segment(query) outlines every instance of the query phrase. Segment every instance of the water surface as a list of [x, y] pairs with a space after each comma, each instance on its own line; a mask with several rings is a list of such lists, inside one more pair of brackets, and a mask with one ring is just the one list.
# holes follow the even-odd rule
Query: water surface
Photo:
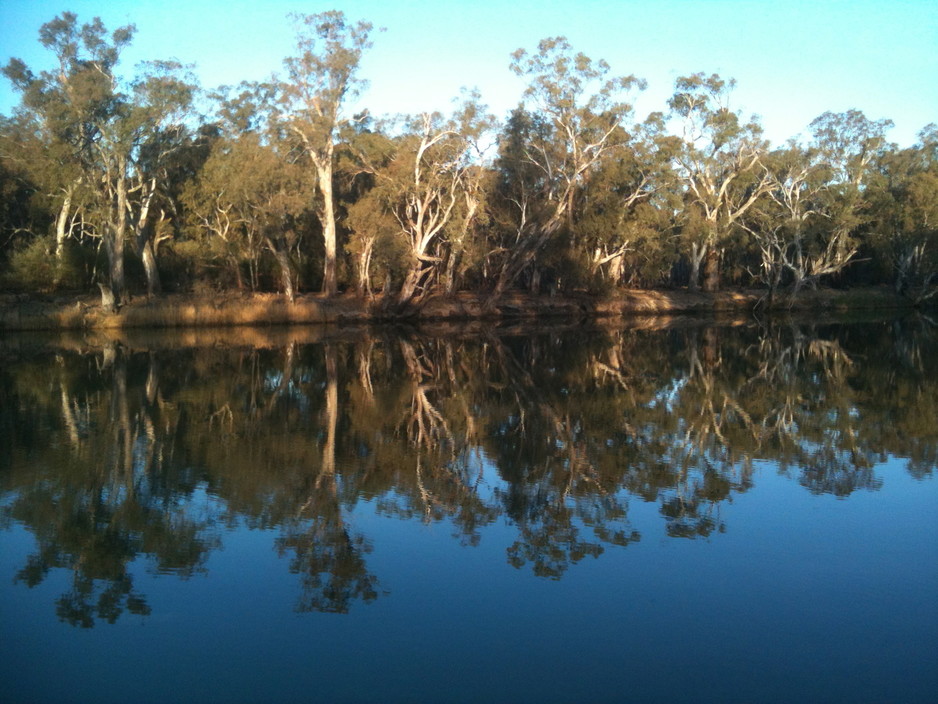
[[928, 701], [938, 689], [938, 492], [934, 476], [938, 453], [938, 330], [925, 318], [845, 323], [646, 321], [624, 327], [563, 323], [537, 329], [486, 326], [435, 329], [253, 330], [98, 338], [9, 337], [0, 344], [0, 691], [5, 701], [513, 701]]

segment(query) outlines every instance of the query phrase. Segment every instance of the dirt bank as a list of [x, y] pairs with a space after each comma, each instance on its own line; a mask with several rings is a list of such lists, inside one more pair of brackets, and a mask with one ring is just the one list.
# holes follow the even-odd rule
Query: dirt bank
[[[0, 295], [0, 327], [1, 331], [104, 329], [343, 323], [353, 324], [385, 320], [453, 320], [567, 317], [599, 317], [683, 313], [730, 313], [745, 314], [766, 308], [761, 291], [725, 291], [713, 294], [682, 291], [624, 291], [608, 297], [580, 295], [550, 297], [511, 293], [489, 306], [484, 296], [464, 293], [449, 297], [433, 297], [418, 309], [394, 313], [379, 304], [351, 295], [328, 298], [313, 294], [302, 295], [292, 304], [275, 294], [201, 296], [171, 295], [156, 299], [136, 298], [114, 314], [102, 308], [97, 297], [63, 298], [17, 295]], [[787, 300], [777, 300], [772, 307], [781, 310], [843, 311], [865, 309], [909, 308], [911, 303], [885, 288], [868, 288], [845, 291], [823, 290], [804, 292], [793, 305]]]

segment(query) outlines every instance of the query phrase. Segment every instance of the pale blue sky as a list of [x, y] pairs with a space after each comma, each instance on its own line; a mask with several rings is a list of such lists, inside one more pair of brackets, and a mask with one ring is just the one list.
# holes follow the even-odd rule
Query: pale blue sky
[[[517, 0], [477, 0], [468, 3], [439, 0], [353, 0], [313, 2], [243, 0], [0, 0], [0, 63], [16, 55], [35, 68], [48, 68], [48, 58], [37, 40], [39, 26], [67, 8], [85, 22], [99, 15], [110, 29], [134, 21], [139, 32], [122, 65], [127, 71], [139, 60], [172, 57], [194, 64], [204, 87], [268, 77], [292, 49], [292, 30], [285, 16], [289, 11], [312, 12], [341, 8], [351, 20], [366, 19], [385, 29], [363, 61], [362, 74], [371, 84], [360, 102], [376, 115], [447, 108], [462, 86], [477, 86], [494, 112], [502, 118], [519, 100], [524, 85], [508, 71], [509, 54], [519, 47], [533, 48], [541, 38], [565, 34], [577, 50], [609, 62], [615, 72], [647, 78], [649, 87], [637, 103], [637, 117], [665, 108], [675, 77], [701, 71], [736, 78], [735, 106], [760, 115], [768, 137], [775, 145], [806, 130], [809, 122], [823, 112], [861, 108], [871, 119], [890, 118], [896, 123], [888, 137], [902, 146], [912, 145], [924, 124], [938, 121], [938, 3], [933, 0], [641, 0], [583, 0], [564, 2]], [[0, 113], [9, 114], [17, 99], [4, 79], [0, 83]]]

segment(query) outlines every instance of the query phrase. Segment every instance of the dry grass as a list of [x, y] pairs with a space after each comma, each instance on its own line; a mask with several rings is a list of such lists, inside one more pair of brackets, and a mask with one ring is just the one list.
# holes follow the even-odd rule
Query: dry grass
[[[205, 329], [221, 327], [311, 324], [361, 324], [390, 317], [385, 312], [375, 313], [365, 300], [352, 296], [326, 298], [315, 295], [299, 296], [293, 305], [276, 294], [258, 294], [251, 296], [206, 296], [200, 297], [170, 296], [150, 301], [141, 298], [125, 306], [117, 313], [106, 312], [94, 299], [65, 302], [48, 302], [13, 295], [0, 299], [0, 330], [117, 330], [166, 328]], [[582, 295], [558, 297], [534, 297], [519, 293], [508, 294], [492, 306], [487, 306], [483, 296], [468, 294], [430, 299], [419, 311], [413, 311], [406, 317], [424, 320], [538, 319], [548, 317], [610, 317], [699, 313], [745, 316], [762, 301], [762, 291], [726, 291], [710, 294], [681, 291], [625, 291], [614, 297], [600, 299]], [[882, 309], [909, 307], [909, 302], [882, 288], [843, 291], [824, 290], [804, 292], [794, 303], [783, 297], [773, 303], [772, 309], [807, 311], [838, 311], [875, 308]]]

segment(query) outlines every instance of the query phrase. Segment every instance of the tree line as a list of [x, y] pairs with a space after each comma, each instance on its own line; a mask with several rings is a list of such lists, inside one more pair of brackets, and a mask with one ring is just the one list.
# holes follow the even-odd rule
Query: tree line
[[747, 119], [732, 103], [733, 79], [701, 73], [678, 77], [666, 108], [639, 120], [631, 103], [646, 83], [575, 50], [563, 36], [511, 55], [509, 68], [528, 84], [517, 106], [503, 121], [490, 114], [478, 92], [465, 90], [451, 111], [377, 119], [366, 111], [349, 113], [364, 84], [359, 72], [361, 57], [372, 45], [373, 26], [334, 11], [292, 16], [296, 42], [278, 77], [203, 91], [186, 65], [166, 60], [145, 61], [128, 79], [116, 71], [120, 57], [135, 35], [133, 24], [110, 32], [98, 18], [83, 24], [68, 11], [40, 27], [39, 42], [55, 57], [54, 68], [36, 73], [15, 57], [1, 71], [22, 97], [11, 117], [0, 116], [0, 281], [7, 289], [80, 291], [99, 286], [104, 304], [118, 307], [135, 291], [279, 291], [292, 300], [301, 291], [353, 291], [375, 303], [403, 310], [437, 293], [480, 292], [495, 300], [505, 291], [610, 293], [619, 287], [682, 287], [713, 292], [724, 286], [761, 287], [768, 297], [795, 295], [805, 287], [886, 284], [918, 303], [938, 294], [938, 126], [923, 127], [916, 145], [903, 149], [887, 141], [890, 120], [872, 120], [857, 110], [824, 113], [811, 123], [811, 137], [774, 147], [764, 138], [757, 118]]

